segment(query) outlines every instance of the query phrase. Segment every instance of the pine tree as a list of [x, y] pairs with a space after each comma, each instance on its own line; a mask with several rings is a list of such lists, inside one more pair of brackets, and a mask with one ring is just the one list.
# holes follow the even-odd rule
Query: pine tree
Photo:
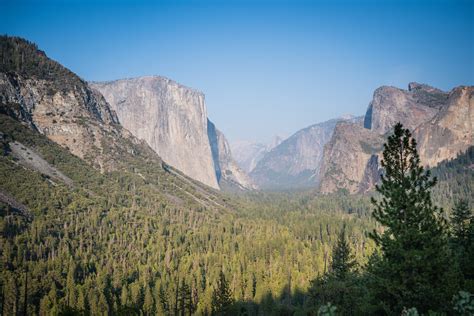
[[169, 303], [168, 296], [165, 292], [162, 286], [160, 284], [159, 291], [159, 299], [161, 307], [162, 312], [166, 315], [169, 315], [170, 313], [170, 305]]
[[179, 306], [180, 314], [184, 316], [185, 314], [186, 316], [186, 311], [192, 310], [191, 309], [190, 302], [192, 299], [191, 295], [191, 291], [189, 287], [184, 280], [181, 280], [181, 285], [179, 289]]
[[146, 285], [145, 288], [144, 301], [143, 308], [144, 310], [146, 315], [153, 315], [154, 313], [154, 308], [155, 304], [154, 303], [154, 299], [149, 285]]
[[410, 132], [399, 123], [394, 126], [394, 131], [384, 146], [382, 165], [384, 169], [380, 185], [375, 188], [382, 198], [378, 201], [371, 199], [374, 206], [373, 217], [384, 226], [383, 232], [373, 231], [371, 236], [381, 250], [381, 258], [375, 263], [370, 265], [371, 281], [371, 290], [375, 301], [382, 303], [386, 313], [399, 313], [405, 308], [417, 307], [418, 311], [425, 313], [429, 310], [441, 310], [447, 307], [458, 285], [458, 279], [453, 267], [452, 257], [448, 246], [446, 226], [442, 214], [442, 210], [433, 205], [430, 191], [436, 183], [436, 179], [430, 177], [430, 173], [421, 166], [416, 147], [416, 142], [412, 137]]
[[357, 282], [354, 270], [357, 264], [346, 237], [345, 224], [340, 232], [332, 253], [332, 260], [329, 272], [312, 280], [309, 290], [309, 296], [313, 304], [322, 308], [326, 304], [335, 304], [338, 308], [342, 315], [351, 315], [356, 314], [356, 306], [360, 297], [360, 287], [355, 283]]
[[337, 243], [334, 247], [332, 256], [331, 271], [335, 278], [343, 280], [355, 268], [356, 264], [354, 256], [351, 251], [349, 244], [346, 238], [345, 229], [345, 225], [344, 225], [338, 237]]
[[227, 281], [223, 272], [221, 270], [219, 277], [217, 285], [213, 292], [211, 306], [213, 316], [214, 315], [224, 315], [228, 313], [233, 303], [232, 293], [231, 292]]
[[466, 200], [461, 200], [456, 203], [451, 216], [451, 225], [453, 250], [457, 255], [457, 260], [463, 277], [462, 284], [463, 289], [471, 292], [474, 291], [474, 269], [473, 265], [474, 259], [474, 224], [472, 212]]
[[456, 204], [451, 215], [451, 220], [452, 232], [455, 242], [460, 246], [464, 247], [468, 239], [469, 235], [469, 228], [472, 216], [472, 213], [466, 200], [459, 200]]

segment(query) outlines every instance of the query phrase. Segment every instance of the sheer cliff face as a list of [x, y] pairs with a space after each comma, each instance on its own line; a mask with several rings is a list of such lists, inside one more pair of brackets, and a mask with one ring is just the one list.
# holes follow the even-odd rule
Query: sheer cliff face
[[215, 171], [220, 187], [227, 190], [245, 190], [256, 189], [256, 187], [248, 176], [237, 164], [232, 157], [231, 149], [229, 144], [223, 133], [219, 131], [211, 121], [208, 121], [208, 133], [214, 164]]
[[323, 160], [321, 166], [321, 174], [320, 191], [324, 193], [334, 192], [340, 189], [344, 189], [351, 193], [365, 192], [374, 185], [374, 176], [376, 180], [379, 173], [378, 168], [378, 157], [382, 150], [384, 141], [383, 137], [365, 128], [360, 125], [349, 122], [339, 122], [336, 126], [331, 140], [327, 143], [324, 149]]
[[[380, 154], [378, 143], [383, 142], [382, 136], [388, 134], [395, 123], [400, 122], [412, 131], [414, 136], [417, 141], [421, 162], [427, 166], [432, 167], [444, 160], [454, 158], [474, 144], [472, 125], [474, 121], [473, 112], [473, 103], [474, 87], [458, 87], [447, 93], [423, 84], [410, 83], [408, 91], [391, 87], [381, 87], [375, 91], [374, 98], [370, 104], [364, 121], [365, 131], [353, 126], [338, 126], [325, 149], [321, 172], [322, 178], [320, 188], [322, 192], [333, 192], [341, 189], [345, 189], [352, 193], [370, 191], [379, 179], [378, 167]], [[365, 139], [373, 145], [367, 146]]]
[[117, 113], [120, 123], [134, 135], [148, 143], [162, 158], [165, 162], [178, 169], [190, 177], [214, 188], [219, 188], [215, 172], [207, 131], [207, 114], [204, 102], [204, 94], [183, 86], [171, 80], [160, 77], [142, 77], [133, 79], [127, 79], [101, 83], [91, 83], [91, 85], [101, 93]]
[[421, 161], [425, 164], [431, 167], [444, 160], [454, 158], [458, 153], [463, 152], [474, 143], [473, 123], [474, 121], [474, 87], [459, 87], [452, 90], [449, 94], [447, 102], [435, 116], [429, 121], [420, 125], [414, 132], [414, 137], [417, 139]]
[[398, 122], [402, 122], [408, 129], [413, 130], [421, 124], [433, 118], [447, 99], [447, 94], [437, 89], [428, 86], [415, 83], [410, 83], [408, 90], [385, 86], [379, 88], [375, 90], [372, 102], [370, 104], [365, 119], [364, 126], [369, 129], [379, 134], [383, 134], [389, 131]]

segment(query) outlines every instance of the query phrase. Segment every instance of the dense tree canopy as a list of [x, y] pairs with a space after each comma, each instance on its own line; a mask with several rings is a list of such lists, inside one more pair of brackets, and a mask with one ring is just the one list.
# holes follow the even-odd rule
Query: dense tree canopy
[[[473, 278], [472, 261], [474, 233], [472, 218], [462, 205], [453, 214], [453, 227], [449, 232], [441, 218], [443, 213], [431, 204], [429, 191], [433, 182], [419, 166], [407, 160], [408, 168], [399, 185], [381, 183], [382, 195], [387, 201], [375, 215], [384, 227], [372, 220], [368, 196], [319, 195], [314, 192], [288, 193], [251, 193], [239, 196], [208, 195], [212, 202], [205, 204], [194, 198], [206, 189], [189, 187], [184, 190], [161, 168], [149, 162], [129, 161], [130, 168], [118, 172], [100, 173], [64, 149], [7, 117], [0, 115], [0, 130], [3, 134], [0, 162], [0, 193], [7, 193], [26, 207], [31, 217], [11, 206], [0, 202], [0, 309], [4, 315], [77, 313], [99, 315], [173, 315], [210, 314], [229, 304], [233, 313], [246, 315], [299, 314], [316, 314], [317, 310], [362, 315], [382, 310], [373, 299], [387, 300], [387, 311], [416, 307], [422, 312], [429, 308], [452, 308], [451, 297], [457, 289], [471, 291]], [[73, 180], [72, 186], [21, 166], [7, 149], [13, 139], [37, 151], [48, 162]], [[406, 276], [415, 263], [423, 293], [437, 301], [435, 306], [403, 289], [403, 305], [398, 304], [401, 276]], [[449, 282], [443, 277], [452, 271], [444, 268], [439, 278], [431, 279], [450, 259], [450, 266], [457, 268], [459, 284], [454, 288], [455, 275]], [[366, 265], [376, 246], [367, 234], [375, 229], [381, 253], [371, 261], [368, 274]], [[466, 163], [453, 161], [443, 167], [445, 173]], [[445, 286], [439, 292], [428, 286], [427, 282]], [[387, 172], [384, 179], [388, 181], [400, 171]], [[395, 189], [403, 198], [383, 188]], [[445, 178], [443, 186], [450, 188], [449, 179]], [[407, 209], [403, 216], [396, 211]]]

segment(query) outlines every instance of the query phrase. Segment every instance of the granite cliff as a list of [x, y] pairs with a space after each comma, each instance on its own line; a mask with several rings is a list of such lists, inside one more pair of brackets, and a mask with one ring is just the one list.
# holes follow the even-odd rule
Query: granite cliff
[[417, 127], [414, 132], [414, 136], [418, 142], [420, 157], [422, 162], [428, 166], [433, 167], [443, 160], [455, 158], [460, 152], [464, 152], [468, 147], [473, 145], [474, 141], [473, 125], [474, 123], [474, 86], [468, 87], [464, 86], [455, 88], [449, 93], [447, 101], [433, 118]]
[[211, 150], [207, 134], [207, 115], [203, 94], [199, 92], [181, 85], [164, 77], [152, 76], [98, 83], [91, 83], [91, 86], [102, 94], [116, 112], [122, 125], [138, 138], [143, 140], [167, 163], [194, 179], [215, 188], [219, 188], [213, 165]]
[[378, 167], [383, 139], [390, 132], [395, 122], [400, 122], [406, 127], [410, 129], [418, 143], [418, 149], [422, 163], [429, 167], [433, 167], [443, 160], [455, 158], [458, 154], [464, 152], [474, 144], [472, 125], [474, 120], [473, 113], [473, 95], [474, 87], [458, 87], [447, 93], [424, 84], [410, 83], [407, 90], [391, 87], [381, 87], [375, 90], [373, 98], [368, 107], [364, 120], [364, 129], [355, 126], [343, 125], [336, 128], [331, 140], [325, 147], [321, 169], [321, 177], [320, 190], [325, 193], [341, 190], [346, 190], [351, 193], [364, 192], [373, 189], [379, 178], [380, 172]]
[[383, 148], [384, 137], [367, 129], [358, 124], [347, 122], [339, 122], [336, 126], [333, 134], [329, 142], [325, 146], [321, 166], [321, 178], [319, 186], [321, 193], [328, 193], [340, 190], [346, 190], [350, 193], [362, 193], [372, 188], [379, 175], [378, 160], [379, 155]]
[[105, 82], [95, 82], [90, 84], [94, 89], [102, 94], [117, 114], [121, 124], [138, 138], [143, 140], [167, 163], [181, 171], [188, 176], [213, 188], [229, 187], [231, 182], [234, 187], [249, 189], [253, 187], [248, 177], [237, 165], [232, 159], [229, 146], [222, 132], [216, 130], [214, 124], [208, 120], [204, 94], [166, 78], [158, 76], [151, 76]]
[[[98, 169], [107, 182], [119, 173], [122, 179], [119, 185], [126, 191], [135, 190], [135, 183], [141, 183], [166, 205], [176, 206], [191, 205], [208, 209], [221, 208], [223, 203], [214, 190], [185, 176], [181, 172], [166, 164], [150, 146], [136, 137], [121, 125], [117, 116], [103, 96], [75, 74], [50, 58], [34, 44], [18, 37], [0, 36], [0, 150], [7, 159], [3, 159], [4, 167], [10, 170], [22, 170], [20, 166], [36, 177], [40, 175], [46, 184], [55, 186], [62, 182], [72, 189], [80, 187], [87, 181], [84, 177], [96, 175]], [[8, 192], [1, 191], [0, 200], [8, 200]], [[86, 188], [87, 194], [95, 194]], [[205, 134], [207, 140], [207, 117]]]

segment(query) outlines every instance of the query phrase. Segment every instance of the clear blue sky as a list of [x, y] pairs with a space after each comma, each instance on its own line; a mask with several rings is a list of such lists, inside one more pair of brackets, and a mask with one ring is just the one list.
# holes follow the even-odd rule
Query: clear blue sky
[[167, 2], [115, 1], [37, 1], [29, 2], [0, 0], [0, 33], [22, 36], [37, 43], [49, 56], [63, 64], [87, 80], [106, 80], [147, 75], [163, 75], [205, 93], [209, 116], [231, 140], [249, 139], [267, 141], [275, 134], [288, 135], [303, 127], [347, 113], [364, 114], [374, 90], [381, 85], [393, 85], [405, 88], [410, 80], [427, 83], [446, 90], [458, 85], [474, 85], [474, 1], [258, 1], [171, 1]]

